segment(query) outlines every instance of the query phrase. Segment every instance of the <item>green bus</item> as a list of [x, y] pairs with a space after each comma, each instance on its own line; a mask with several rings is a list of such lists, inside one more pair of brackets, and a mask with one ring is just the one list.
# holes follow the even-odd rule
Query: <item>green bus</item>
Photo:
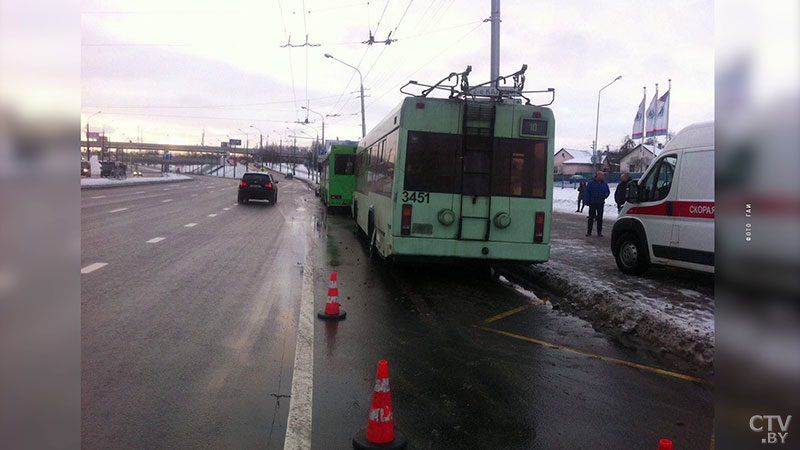
[[356, 144], [332, 144], [325, 155], [320, 159], [320, 196], [323, 203], [328, 207], [345, 206], [350, 207], [355, 186], [355, 162]]
[[427, 259], [541, 262], [549, 260], [553, 186], [554, 117], [551, 109], [513, 101], [483, 101], [472, 98], [447, 98], [408, 97], [360, 141], [356, 153], [355, 175], [356, 182], [351, 211], [359, 229], [367, 235], [370, 251], [391, 259]]

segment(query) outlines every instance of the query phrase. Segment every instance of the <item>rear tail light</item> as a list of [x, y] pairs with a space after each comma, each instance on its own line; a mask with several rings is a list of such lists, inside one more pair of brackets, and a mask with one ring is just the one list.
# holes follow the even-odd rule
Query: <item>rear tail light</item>
[[274, 185], [267, 183], [269, 184], [265, 184], [265, 187], [268, 188], [272, 188], [273, 186]]
[[247, 185], [248, 184], [243, 182], [238, 185], [241, 187], [246, 187]]
[[543, 241], [544, 230], [545, 214], [544, 212], [536, 212], [535, 217], [534, 242], [535, 243], [542, 243]]
[[401, 236], [402, 235], [406, 236], [411, 234], [412, 204], [403, 204], [402, 207], [401, 232]]
[[330, 198], [333, 199], [341, 199], [341, 196], [339, 195], [331, 195]]

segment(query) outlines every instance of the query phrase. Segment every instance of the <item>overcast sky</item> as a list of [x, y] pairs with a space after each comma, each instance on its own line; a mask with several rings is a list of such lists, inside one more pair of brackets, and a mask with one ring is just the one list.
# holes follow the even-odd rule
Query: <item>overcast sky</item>
[[[250, 146], [258, 143], [258, 127], [271, 142], [290, 135], [315, 136], [320, 126], [320, 116], [309, 114], [310, 128], [293, 122], [306, 120], [303, 104], [324, 115], [340, 115], [326, 118], [326, 138], [359, 139], [358, 77], [352, 69], [323, 56], [326, 52], [360, 69], [364, 75], [367, 131], [404, 98], [397, 88], [410, 79], [430, 83], [472, 64], [471, 84], [488, 79], [490, 36], [490, 0], [337, 0], [136, 0], [84, 0], [82, 8], [82, 127], [90, 114], [103, 111], [89, 121], [92, 131], [104, 131], [114, 140], [135, 140], [141, 128], [145, 142], [199, 144], [204, 129], [206, 144], [215, 145], [229, 137], [248, 139], [239, 129], [249, 133]], [[597, 90], [621, 74], [624, 78], [602, 92], [599, 144], [617, 146], [630, 130], [645, 85], [649, 102], [657, 82], [662, 94], [670, 77], [673, 83], [669, 128], [676, 131], [693, 122], [714, 118], [714, 10], [712, 1], [643, 1], [501, 0], [501, 74], [511, 73], [528, 63], [526, 89], [555, 88], [556, 147], [590, 148], [594, 137]], [[392, 31], [392, 45], [363, 45], [371, 30], [380, 41]], [[288, 42], [297, 45], [307, 42], [319, 47], [280, 48]]]

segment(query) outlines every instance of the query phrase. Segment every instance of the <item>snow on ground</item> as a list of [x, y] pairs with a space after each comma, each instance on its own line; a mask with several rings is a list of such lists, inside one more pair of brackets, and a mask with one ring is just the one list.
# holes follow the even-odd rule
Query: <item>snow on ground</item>
[[[702, 366], [708, 366], [713, 362], [714, 346], [714, 297], [687, 288], [674, 281], [675, 273], [667, 269], [652, 269], [644, 276], [627, 276], [618, 271], [608, 248], [604, 245], [595, 245], [582, 238], [551, 238], [551, 257], [548, 262], [530, 266], [525, 269], [527, 279], [542, 284], [562, 297], [563, 307], [589, 320], [597, 327], [644, 342], [654, 350], [665, 351]], [[679, 276], [688, 275], [682, 272]]]
[[[302, 165], [295, 165], [294, 177], [309, 182], [313, 183], [314, 182], [308, 172], [307, 168]], [[277, 166], [270, 166], [269, 169], [285, 174], [291, 171], [291, 166], [284, 164], [279, 167]]]
[[[577, 207], [577, 200], [578, 192], [575, 185], [565, 182], [555, 182], [553, 190], [553, 210], [561, 212], [575, 212]], [[604, 211], [604, 219], [616, 219], [618, 215], [616, 204], [613, 197], [617, 184], [609, 184], [611, 195], [606, 199]], [[583, 214], [588, 216], [588, 207], [585, 207]]]
[[192, 178], [184, 175], [168, 173], [166, 176], [140, 177], [129, 177], [121, 180], [110, 178], [81, 178], [81, 188], [123, 186], [130, 185], [143, 184], [164, 183], [187, 180], [191, 180]]

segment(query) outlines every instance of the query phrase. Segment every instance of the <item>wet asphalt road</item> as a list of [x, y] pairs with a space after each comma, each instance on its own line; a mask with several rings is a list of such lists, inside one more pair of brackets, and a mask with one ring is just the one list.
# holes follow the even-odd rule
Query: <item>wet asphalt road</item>
[[[526, 337], [580, 351], [667, 369], [676, 369], [646, 353], [619, 346], [584, 321], [539, 303], [534, 294], [502, 280], [493, 280], [477, 269], [461, 266], [399, 265], [370, 261], [347, 216], [325, 214], [306, 184], [281, 179], [278, 205], [234, 206], [237, 181], [199, 176], [192, 182], [82, 192], [82, 268], [99, 262], [108, 264], [82, 276], [83, 448], [283, 448], [292, 379], [304, 255], [312, 254], [315, 311], [324, 308], [330, 271], [338, 271], [340, 299], [349, 317], [338, 324], [314, 320], [313, 417], [311, 441], [313, 449], [349, 449], [351, 435], [367, 423], [377, 360], [388, 359], [396, 425], [409, 437], [412, 449], [504, 449], [657, 448], [659, 438], [671, 438], [680, 449], [709, 449], [713, 414], [712, 391], [709, 386], [511, 337]], [[523, 310], [485, 324], [488, 319], [520, 306]]]

